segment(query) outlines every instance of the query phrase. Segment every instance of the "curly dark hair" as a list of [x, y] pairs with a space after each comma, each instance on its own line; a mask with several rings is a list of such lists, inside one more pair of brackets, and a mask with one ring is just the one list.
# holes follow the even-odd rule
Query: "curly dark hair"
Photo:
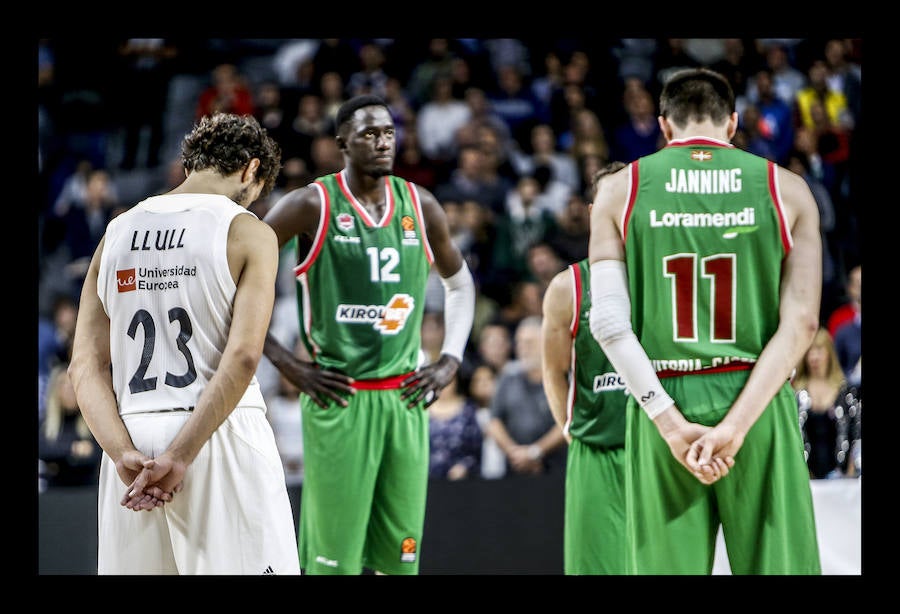
[[257, 179], [266, 182], [260, 196], [264, 197], [271, 193], [281, 168], [281, 148], [253, 116], [227, 113], [218, 113], [202, 117], [189, 134], [184, 137], [182, 144], [182, 163], [187, 172], [212, 168], [224, 176], [230, 175], [242, 169], [252, 158], [258, 158], [260, 163], [257, 173]]

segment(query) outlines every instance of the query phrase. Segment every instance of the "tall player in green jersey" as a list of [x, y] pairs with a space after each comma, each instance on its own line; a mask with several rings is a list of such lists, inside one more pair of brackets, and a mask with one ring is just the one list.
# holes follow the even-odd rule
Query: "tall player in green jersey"
[[[544, 295], [542, 328], [544, 389], [553, 415], [569, 444], [566, 472], [564, 518], [564, 573], [568, 575], [625, 574], [625, 529], [624, 454], [626, 387], [609, 360], [598, 346], [589, 329], [590, 296], [590, 273], [588, 259], [571, 264], [552, 279]], [[613, 162], [598, 171], [593, 180], [594, 187], [607, 175], [626, 166], [621, 162]]]
[[[709, 574], [712, 570], [717, 530], [721, 525], [733, 574], [819, 574], [820, 566], [810, 485], [789, 377], [817, 330], [821, 282], [821, 248], [817, 207], [803, 178], [730, 144], [738, 122], [733, 93], [726, 78], [706, 69], [693, 69], [672, 74], [661, 92], [659, 122], [668, 144], [658, 152], [636, 160], [601, 183], [591, 213], [591, 331], [631, 391], [627, 407], [625, 479], [629, 572], [641, 574]], [[734, 463], [727, 473], [715, 469], [723, 462]]]
[[[269, 336], [264, 353], [279, 370], [300, 388], [305, 465], [298, 544], [302, 570], [309, 574], [359, 574], [365, 568], [384, 574], [417, 574], [425, 512], [429, 454], [428, 407], [457, 372], [472, 325], [475, 293], [472, 277], [450, 234], [443, 208], [429, 191], [392, 174], [396, 147], [394, 123], [384, 100], [367, 94], [346, 101], [335, 116], [336, 142], [344, 156], [345, 168], [283, 196], [263, 219], [276, 231], [280, 247], [296, 238], [299, 246], [296, 273], [301, 336], [314, 362], [303, 362]], [[428, 273], [433, 264], [444, 283], [445, 338], [439, 360], [418, 369], [421, 325]]]

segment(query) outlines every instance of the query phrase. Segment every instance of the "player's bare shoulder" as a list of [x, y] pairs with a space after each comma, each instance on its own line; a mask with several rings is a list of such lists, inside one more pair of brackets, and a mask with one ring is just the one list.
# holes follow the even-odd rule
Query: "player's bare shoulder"
[[818, 224], [818, 209], [813, 195], [805, 179], [796, 173], [782, 166], [777, 166], [777, 174], [778, 194], [787, 216], [789, 225], [793, 227], [797, 220], [814, 216]]
[[631, 176], [631, 166], [627, 165], [620, 169], [604, 176], [595, 186], [594, 207], [600, 207], [608, 214], [617, 217], [626, 205]]
[[552, 278], [545, 291], [543, 301], [543, 307], [544, 317], [547, 317], [562, 321], [570, 319], [571, 317], [574, 294], [573, 276], [570, 267], [566, 267]]
[[418, 184], [412, 184], [414, 187], [419, 199], [426, 225], [427, 227], [430, 221], [434, 221], [435, 223], [439, 223], [441, 219], [446, 219], [446, 215], [442, 206], [438, 200], [430, 190]]
[[289, 191], [276, 201], [264, 218], [264, 222], [274, 229], [280, 246], [292, 237], [299, 235], [311, 235], [315, 233], [318, 226], [322, 212], [322, 195], [319, 188], [314, 183]]
[[236, 281], [240, 271], [245, 263], [255, 258], [273, 259], [277, 262], [278, 254], [278, 248], [277, 237], [274, 230], [267, 224], [253, 215], [239, 214], [234, 217], [229, 228], [227, 254], [229, 265]]

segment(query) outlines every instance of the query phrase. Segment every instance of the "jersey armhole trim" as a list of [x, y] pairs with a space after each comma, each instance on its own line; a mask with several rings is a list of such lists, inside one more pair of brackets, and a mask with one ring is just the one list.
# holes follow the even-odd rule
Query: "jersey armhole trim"
[[783, 201], [781, 197], [778, 181], [778, 167], [773, 161], [767, 161], [768, 175], [768, 184], [769, 190], [776, 212], [779, 223], [781, 240], [785, 257], [791, 250], [793, 245], [793, 241], [787, 221], [787, 218]]
[[321, 202], [320, 217], [316, 233], [311, 247], [305, 259], [293, 269], [295, 276], [299, 276], [307, 272], [315, 261], [325, 242], [330, 221], [330, 203], [327, 191], [320, 180], [310, 184], [318, 190]]
[[638, 162], [635, 161], [629, 164], [629, 168], [627, 194], [625, 206], [622, 213], [621, 224], [622, 240], [624, 245], [626, 239], [628, 226], [636, 199], [639, 182], [639, 173]]
[[576, 337], [578, 330], [580, 320], [579, 315], [581, 310], [582, 288], [582, 282], [580, 266], [576, 263], [569, 266], [572, 275], [573, 309], [572, 319], [569, 328], [573, 339]]
[[410, 193], [412, 200], [414, 209], [421, 232], [422, 236], [422, 243], [426, 258], [430, 266], [434, 261], [434, 255], [427, 236], [427, 230], [424, 221], [424, 214], [422, 210], [421, 203], [418, 192], [415, 185], [411, 182], [405, 181], [407, 187]]

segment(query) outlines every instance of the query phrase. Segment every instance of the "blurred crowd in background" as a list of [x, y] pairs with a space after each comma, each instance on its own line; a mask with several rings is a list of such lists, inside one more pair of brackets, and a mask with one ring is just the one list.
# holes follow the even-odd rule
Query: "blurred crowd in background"
[[[659, 92], [668, 75], [679, 68], [705, 66], [725, 74], [734, 89], [740, 121], [732, 144], [774, 161], [805, 177], [819, 206], [823, 244], [822, 330], [797, 370], [798, 415], [812, 478], [856, 477], [861, 474], [861, 342], [860, 165], [853, 155], [861, 135], [862, 40], [841, 38], [617, 38], [185, 39], [41, 39], [38, 43], [38, 422], [40, 487], [95, 484], [100, 451], [80, 415], [66, 372], [83, 277], [108, 221], [146, 197], [167, 191], [182, 181], [180, 141], [200, 116], [220, 111], [255, 115], [281, 145], [283, 168], [274, 193], [250, 207], [261, 218], [283, 193], [344, 167], [334, 140], [333, 117], [341, 103], [356, 94], [375, 93], [387, 101], [398, 131], [395, 173], [432, 191], [444, 207], [453, 236], [477, 282], [476, 316], [465, 359], [457, 378], [430, 410], [433, 479], [500, 478], [513, 472], [536, 474], [565, 469], [565, 449], [529, 467], [513, 467], [492, 433], [503, 428], [518, 446], [527, 446], [556, 428], [541, 387], [539, 334], [543, 291], [556, 272], [587, 255], [589, 187], [593, 173], [611, 160], [632, 161], [665, 146], [657, 121]], [[298, 392], [264, 357], [258, 371], [290, 485], [302, 485], [303, 457]], [[293, 252], [284, 251], [271, 331], [299, 352]], [[443, 290], [436, 273], [429, 286], [422, 335], [422, 362], [435, 359], [443, 338]]]

